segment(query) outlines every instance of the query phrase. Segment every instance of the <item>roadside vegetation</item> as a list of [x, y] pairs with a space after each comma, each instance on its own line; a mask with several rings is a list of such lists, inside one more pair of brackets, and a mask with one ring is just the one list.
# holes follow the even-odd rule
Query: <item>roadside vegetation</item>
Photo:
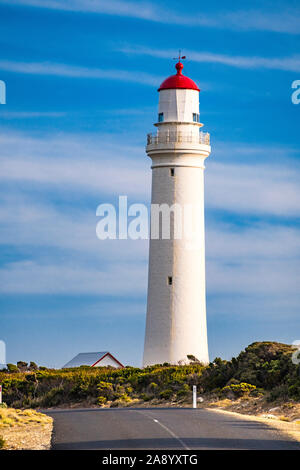
[[256, 342], [247, 347], [239, 356], [228, 361], [217, 358], [206, 367], [190, 356], [190, 365], [173, 366], [166, 364], [152, 366], [142, 369], [129, 366], [123, 369], [82, 367], [70, 369], [50, 369], [39, 367], [34, 363], [27, 364], [21, 361], [16, 365], [9, 364], [8, 369], [0, 372], [0, 381], [3, 387], [3, 397], [8, 406], [16, 408], [42, 408], [70, 406], [129, 406], [139, 404], [150, 404], [157, 405], [165, 403], [183, 404], [191, 401], [192, 385], [197, 385], [198, 392], [206, 401], [211, 399], [220, 400], [228, 399], [237, 400], [248, 398], [258, 399], [270, 403], [278, 401], [300, 402], [300, 366], [292, 363], [291, 356], [294, 351], [293, 346], [272, 342]]
[[49, 417], [32, 409], [25, 409], [25, 410], [9, 408], [5, 405], [0, 407], [0, 449], [7, 450], [32, 449], [41, 450], [50, 448], [50, 442], [52, 430], [52, 418]]

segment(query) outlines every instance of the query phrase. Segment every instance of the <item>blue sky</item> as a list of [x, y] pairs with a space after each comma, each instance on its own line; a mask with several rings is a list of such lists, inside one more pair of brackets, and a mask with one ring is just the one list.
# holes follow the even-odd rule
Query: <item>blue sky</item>
[[0, 285], [1, 301], [0, 338], [7, 343], [7, 361], [32, 360], [43, 365], [59, 367], [80, 351], [109, 350], [126, 364], [141, 365], [145, 323], [148, 246], [144, 240], [99, 241], [95, 234], [97, 206], [103, 202], [116, 203], [119, 195], [128, 195], [129, 203], [150, 201], [150, 162], [144, 150], [146, 136], [156, 118], [158, 95], [156, 90], [163, 79], [174, 73], [174, 57], [180, 48], [187, 57], [184, 70], [201, 87], [200, 102], [201, 120], [211, 135], [212, 153], [206, 164], [205, 174], [208, 330], [210, 357], [230, 358], [256, 339], [289, 342], [299, 339], [300, 232], [299, 223], [300, 195], [299, 134], [300, 106], [291, 103], [292, 82], [300, 78], [299, 29], [300, 9], [297, 1], [171, 1], [143, 2], [75, 0], [0, 0], [0, 77], [7, 85], [7, 105], [0, 105], [0, 220], [1, 226]]

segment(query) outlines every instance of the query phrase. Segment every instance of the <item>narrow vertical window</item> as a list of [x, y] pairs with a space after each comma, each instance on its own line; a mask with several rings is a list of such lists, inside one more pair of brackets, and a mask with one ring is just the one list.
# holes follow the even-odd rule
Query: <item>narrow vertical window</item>
[[193, 113], [193, 121], [196, 122], [200, 122], [200, 115], [196, 113]]
[[163, 122], [164, 120], [164, 114], [163, 113], [159, 113], [158, 116], [158, 122]]
[[175, 175], [175, 169], [174, 168], [170, 168], [170, 176], [174, 177]]
[[168, 276], [168, 285], [172, 285], [173, 283], [173, 277], [172, 276]]

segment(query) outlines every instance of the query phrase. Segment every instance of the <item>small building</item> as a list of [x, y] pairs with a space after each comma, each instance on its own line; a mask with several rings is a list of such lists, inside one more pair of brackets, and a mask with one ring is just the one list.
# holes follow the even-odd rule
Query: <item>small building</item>
[[63, 366], [63, 368], [71, 368], [83, 366], [98, 367], [102, 367], [111, 366], [117, 368], [124, 368], [124, 365], [117, 360], [110, 352], [106, 351], [102, 352], [79, 353], [72, 359]]

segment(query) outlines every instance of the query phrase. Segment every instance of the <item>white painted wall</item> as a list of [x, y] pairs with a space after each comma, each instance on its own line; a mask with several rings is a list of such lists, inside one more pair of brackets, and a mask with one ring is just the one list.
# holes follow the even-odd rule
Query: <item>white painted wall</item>
[[193, 113], [199, 114], [199, 93], [197, 90], [183, 89], [168, 89], [164, 90], [161, 90], [159, 94], [159, 113], [164, 113], [164, 121], [170, 121], [189, 122], [193, 121]]
[[94, 367], [101, 367], [110, 366], [114, 367], [119, 368], [120, 366], [116, 361], [109, 356], [105, 356], [101, 361], [97, 363]]

